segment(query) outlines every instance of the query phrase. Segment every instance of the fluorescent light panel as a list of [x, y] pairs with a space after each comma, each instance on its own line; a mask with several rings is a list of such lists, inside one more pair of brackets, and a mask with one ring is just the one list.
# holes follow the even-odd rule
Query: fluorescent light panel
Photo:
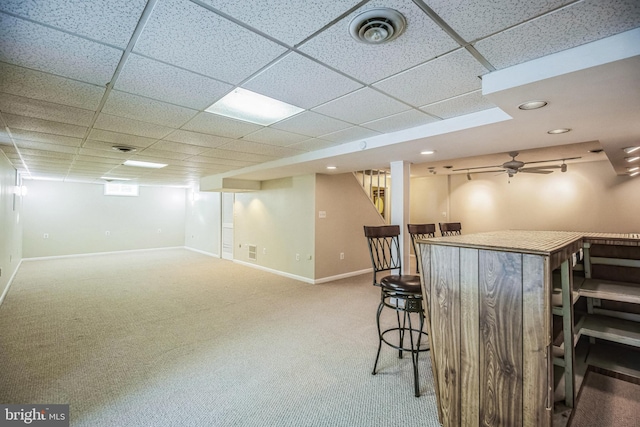
[[304, 109], [242, 88], [237, 88], [206, 109], [206, 112], [212, 113], [265, 126], [269, 125], [304, 111]]
[[168, 165], [166, 164], [165, 164], [149, 162], [130, 160], [126, 160], [123, 164], [127, 166], [141, 167], [146, 168], [156, 168], [156, 169], [165, 167]]

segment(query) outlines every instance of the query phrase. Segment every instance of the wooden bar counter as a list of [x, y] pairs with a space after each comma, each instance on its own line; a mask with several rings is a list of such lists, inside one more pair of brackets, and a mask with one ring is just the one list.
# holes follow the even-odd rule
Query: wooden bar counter
[[501, 231], [430, 239], [419, 241], [423, 293], [427, 312], [432, 362], [440, 420], [443, 426], [503, 426], [507, 427], [530, 426], [551, 426], [553, 411], [552, 298], [552, 271], [559, 267], [570, 277], [571, 256], [582, 248], [583, 232]]

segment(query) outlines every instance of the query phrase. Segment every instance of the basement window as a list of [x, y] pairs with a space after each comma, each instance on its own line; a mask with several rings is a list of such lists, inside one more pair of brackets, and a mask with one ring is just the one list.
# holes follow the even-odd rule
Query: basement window
[[119, 183], [109, 182], [105, 183], [104, 190], [104, 195], [109, 196], [139, 196], [139, 186], [135, 184], [127, 184]]

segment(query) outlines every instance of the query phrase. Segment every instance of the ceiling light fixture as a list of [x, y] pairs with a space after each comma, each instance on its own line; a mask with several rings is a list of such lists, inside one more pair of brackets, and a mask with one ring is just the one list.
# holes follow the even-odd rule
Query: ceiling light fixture
[[102, 176], [101, 179], [108, 181], [127, 181], [132, 180], [129, 178], [120, 178], [114, 177]]
[[237, 88], [213, 104], [204, 111], [260, 125], [267, 126], [304, 111], [302, 108], [241, 88]]
[[326, 169], [330, 170], [334, 170], [338, 168], [335, 166], [327, 166]]
[[435, 151], [431, 150], [427, 150], [423, 151], [419, 154], [426, 155], [431, 155], [435, 153]]
[[629, 174], [631, 175], [629, 176], [633, 177], [638, 175], [639, 173], [640, 175], [640, 171], [637, 171]]
[[538, 109], [544, 107], [549, 104], [545, 101], [528, 101], [518, 105], [518, 108], [522, 110], [531, 110]]
[[627, 147], [622, 150], [627, 154], [630, 154], [638, 150], [640, 150], [640, 146], [633, 146], [631, 147]]
[[403, 15], [394, 9], [386, 8], [376, 8], [365, 11], [352, 19], [349, 25], [349, 31], [352, 37], [357, 41], [369, 44], [380, 44], [391, 41], [399, 36], [404, 30], [406, 26], [406, 21]]
[[634, 156], [632, 157], [625, 157], [625, 161], [630, 163], [635, 161], [640, 160], [640, 156]]
[[162, 168], [167, 166], [167, 164], [155, 163], [151, 162], [139, 161], [132, 160], [128, 160], [123, 163], [123, 164], [127, 166], [139, 167], [148, 168], [155, 168], [157, 169]]
[[566, 133], [571, 131], [571, 129], [567, 128], [558, 128], [560, 129], [556, 129], [548, 131], [547, 133], [553, 135]]
[[640, 170], [640, 166], [636, 166], [634, 167], [628, 167], [627, 170], [629, 172], [639, 171]]

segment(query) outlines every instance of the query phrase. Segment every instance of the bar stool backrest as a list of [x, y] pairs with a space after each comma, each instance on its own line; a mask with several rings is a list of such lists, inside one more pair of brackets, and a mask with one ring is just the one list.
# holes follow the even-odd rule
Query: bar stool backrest
[[416, 244], [416, 240], [423, 239], [431, 238], [435, 237], [435, 224], [408, 224], [408, 231], [411, 237], [411, 240], [414, 253], [416, 256], [416, 272], [419, 273], [419, 265], [420, 263], [418, 259], [417, 261], [418, 253]]
[[384, 271], [399, 270], [398, 274], [402, 275], [402, 269], [399, 240], [400, 228], [398, 225], [387, 225], [383, 226], [364, 226], [364, 234], [367, 239], [373, 268], [373, 285], [380, 286], [377, 280], [377, 274]]
[[460, 235], [461, 233], [461, 223], [459, 222], [454, 222], [450, 223], [439, 223], [439, 225], [440, 231], [442, 236], [447, 236]]

